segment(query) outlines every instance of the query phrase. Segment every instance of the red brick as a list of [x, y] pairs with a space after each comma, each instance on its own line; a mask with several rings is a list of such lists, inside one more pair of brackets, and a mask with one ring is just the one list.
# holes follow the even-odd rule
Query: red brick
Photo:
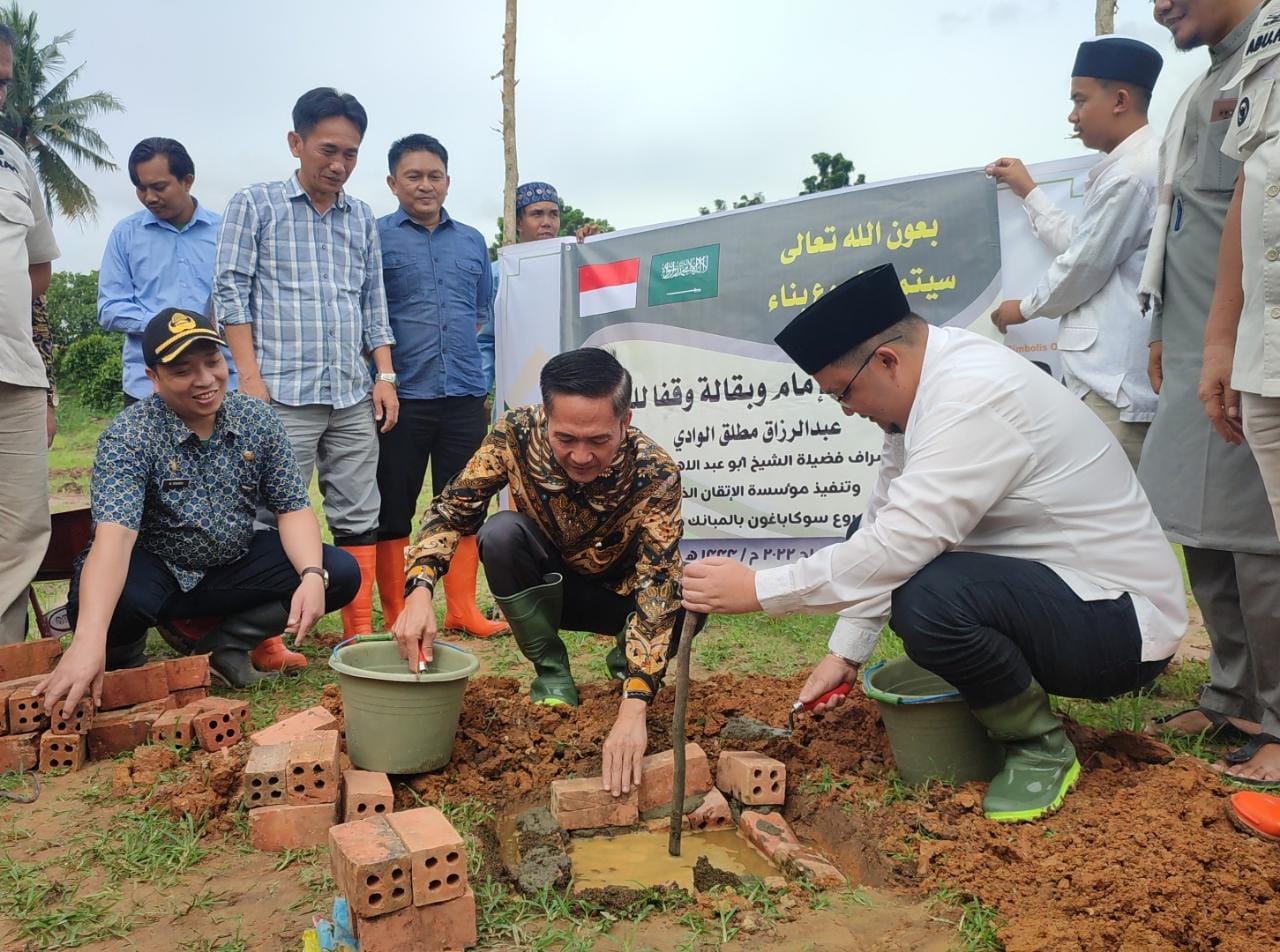
[[250, 839], [254, 848], [263, 851], [276, 852], [324, 845], [327, 841], [329, 828], [336, 822], [336, 803], [321, 803], [296, 806], [284, 805], [269, 806], [249, 811]]
[[227, 711], [243, 726], [247, 727], [250, 720], [250, 705], [246, 701], [218, 696], [207, 696], [198, 703], [199, 710], [209, 711]]
[[39, 759], [38, 735], [31, 733], [16, 735], [0, 736], [0, 771], [36, 770]]
[[233, 709], [208, 707], [211, 698], [199, 703], [200, 707], [193, 716], [192, 721], [196, 737], [201, 748], [207, 751], [221, 750], [234, 745], [242, 739], [242, 722]]
[[408, 850], [412, 873], [413, 903], [420, 906], [443, 902], [461, 897], [467, 890], [467, 856], [463, 839], [441, 811], [433, 807], [423, 807], [391, 814], [386, 818]]
[[97, 713], [88, 735], [88, 752], [91, 760], [105, 759], [148, 743], [151, 728], [158, 715], [155, 711], [135, 709]]
[[158, 716], [152, 724], [150, 731], [150, 742], [158, 744], [171, 744], [182, 747], [193, 744], [194, 735], [193, 718], [199, 713], [193, 706], [166, 711]]
[[209, 686], [211, 682], [208, 654], [169, 659], [163, 662], [165, 670], [167, 684], [169, 693]]
[[706, 796], [698, 808], [686, 816], [690, 829], [698, 831], [732, 828], [734, 824], [728, 802], [718, 789], [713, 788]]
[[0, 646], [0, 681], [8, 681], [46, 674], [53, 671], [63, 650], [57, 638], [50, 638], [23, 642], [15, 644]]
[[294, 739], [289, 745], [287, 803], [337, 802], [340, 791], [339, 774], [337, 765], [339, 740], [337, 731], [313, 731]]
[[315, 731], [336, 731], [338, 727], [338, 719], [322, 706], [316, 706], [288, 717], [253, 733], [250, 738], [254, 744], [264, 746], [290, 742], [294, 739]]
[[162, 698], [137, 704], [126, 710], [131, 713], [151, 713], [157, 716], [162, 713], [184, 706], [178, 702], [174, 695], [168, 695]]
[[171, 697], [174, 701], [175, 705], [179, 707], [186, 706], [205, 700], [208, 696], [208, 691], [206, 687], [193, 687], [195, 688], [182, 689], [172, 692]]
[[85, 762], [85, 736], [80, 734], [58, 734], [46, 733], [40, 737], [39, 769], [44, 772], [54, 769], [66, 768], [72, 770], [79, 770]]
[[461, 897], [445, 902], [421, 907], [410, 906], [387, 915], [355, 921], [355, 932], [362, 952], [445, 952], [470, 948], [477, 944], [476, 904], [473, 892], [469, 886]]
[[140, 667], [114, 670], [106, 673], [103, 679], [100, 709], [105, 710], [115, 710], [130, 707], [143, 702], [166, 698], [169, 693], [164, 662], [154, 662]]
[[716, 785], [722, 792], [745, 805], [781, 805], [785, 802], [786, 771], [785, 764], [754, 751], [722, 751], [717, 765]]
[[782, 845], [773, 857], [773, 861], [789, 874], [794, 877], [806, 879], [815, 886], [823, 888], [839, 887], [845, 885], [847, 879], [835, 866], [817, 852], [799, 845]]
[[283, 744], [264, 747], [252, 747], [243, 775], [243, 802], [251, 809], [285, 803], [286, 780], [288, 772], [289, 745]]
[[387, 774], [353, 769], [342, 769], [344, 814], [345, 821], [349, 822], [373, 815], [390, 814], [394, 807], [394, 796]]
[[372, 918], [393, 912], [412, 904], [410, 860], [406, 847], [385, 817], [378, 816], [333, 826], [328, 835], [331, 866], [339, 892], [346, 897], [354, 915], [361, 918]]
[[[642, 777], [639, 791], [638, 812], [647, 819], [652, 817], [652, 812], [661, 808], [663, 813], [668, 813], [673, 791], [674, 763], [674, 751], [669, 750], [643, 758]], [[713, 786], [706, 754], [697, 743], [687, 743], [685, 749], [686, 768], [685, 777], [685, 794], [686, 804], [690, 799], [705, 795]]]
[[744, 836], [766, 856], [775, 861], [782, 849], [799, 846], [799, 842], [784, 818], [777, 814], [765, 814], [749, 810], [743, 810], [739, 819], [739, 829]]
[[95, 712], [92, 697], [82, 697], [73, 710], [70, 717], [62, 717], [63, 704], [59, 703], [55, 705], [53, 713], [49, 720], [49, 732], [55, 734], [78, 734], [87, 735], [92, 726]]
[[565, 830], [590, 829], [614, 826], [630, 826], [638, 821], [638, 788], [632, 788], [631, 792], [616, 798], [608, 791], [600, 789], [601, 779], [596, 777], [554, 781], [551, 785], [551, 811], [557, 822]]
[[11, 693], [7, 701], [8, 729], [11, 734], [29, 733], [47, 728], [49, 720], [43, 708], [44, 698], [33, 696], [34, 683], [18, 688]]

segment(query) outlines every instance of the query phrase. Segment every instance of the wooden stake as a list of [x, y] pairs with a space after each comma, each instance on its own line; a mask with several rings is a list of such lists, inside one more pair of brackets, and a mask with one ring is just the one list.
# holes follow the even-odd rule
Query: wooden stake
[[516, 85], [515, 72], [517, 25], [517, 0], [506, 0], [503, 42], [502, 91], [502, 126], [505, 168], [503, 227], [502, 243], [507, 245], [515, 242], [516, 211], [515, 207], [518, 176], [516, 141], [515, 90]]
[[671, 735], [674, 762], [673, 781], [669, 835], [669, 856], [680, 857], [686, 773], [685, 745], [686, 741], [686, 718], [689, 687], [689, 672], [691, 647], [700, 613], [685, 610], [677, 656], [676, 684]]

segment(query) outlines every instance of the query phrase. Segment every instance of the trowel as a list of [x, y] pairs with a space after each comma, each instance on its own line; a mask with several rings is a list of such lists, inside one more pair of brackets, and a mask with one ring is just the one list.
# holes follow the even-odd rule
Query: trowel
[[773, 727], [753, 718], [747, 717], [735, 717], [728, 719], [720, 735], [730, 740], [745, 741], [762, 741], [789, 738], [794, 730], [794, 719], [797, 712], [810, 711], [836, 697], [842, 697], [848, 694], [851, 685], [845, 683], [807, 703], [796, 701], [789, 711], [786, 729]]

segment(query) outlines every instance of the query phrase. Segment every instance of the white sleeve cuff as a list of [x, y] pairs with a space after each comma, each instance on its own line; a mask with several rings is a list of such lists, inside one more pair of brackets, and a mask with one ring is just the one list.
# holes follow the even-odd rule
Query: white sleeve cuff
[[1027, 213], [1033, 220], [1037, 217], [1047, 214], [1055, 210], [1056, 206], [1043, 188], [1035, 186], [1023, 200], [1024, 207]]
[[828, 641], [828, 647], [831, 652], [850, 661], [862, 664], [872, 655], [880, 637], [880, 629], [871, 630], [853, 619], [839, 617]]
[[778, 617], [801, 609], [805, 605], [802, 596], [796, 591], [791, 564], [757, 571], [755, 578], [755, 587], [757, 598], [763, 610], [772, 617]]

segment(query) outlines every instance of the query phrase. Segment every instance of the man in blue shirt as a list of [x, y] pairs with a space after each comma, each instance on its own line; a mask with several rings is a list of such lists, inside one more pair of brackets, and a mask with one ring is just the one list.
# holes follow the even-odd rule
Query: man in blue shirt
[[[284, 427], [268, 404], [226, 390], [228, 375], [219, 335], [206, 315], [169, 308], [157, 315], [143, 334], [143, 355], [155, 393], [123, 410], [100, 436], [92, 476], [94, 537], [72, 580], [68, 607], [76, 635], [56, 669], [36, 686], [50, 712], [61, 698], [68, 712], [82, 696], [100, 700], [103, 671], [143, 664], [146, 629], [176, 618], [219, 615], [222, 621], [192, 649], [210, 653], [210, 671], [230, 687], [243, 688], [262, 677], [249, 662], [249, 651], [265, 637], [285, 630], [301, 641], [321, 615], [348, 602], [358, 589], [359, 571], [352, 557], [324, 544]], [[279, 532], [254, 527], [259, 500], [278, 517]]]
[[[141, 339], [149, 320], [164, 308], [175, 307], [208, 313], [213, 278], [214, 254], [220, 215], [202, 205], [190, 194], [195, 178], [194, 163], [183, 145], [172, 138], [154, 137], [139, 141], [128, 158], [128, 172], [144, 209], [124, 218], [114, 227], [106, 245], [99, 274], [98, 321], [105, 330], [124, 333], [122, 386], [126, 406], [153, 393], [142, 356]], [[237, 382], [234, 364], [228, 359], [229, 387], [234, 390]]]
[[[437, 494], [462, 469], [485, 437], [488, 422], [484, 404], [489, 387], [478, 338], [484, 330], [492, 334], [492, 289], [486, 242], [480, 232], [451, 218], [443, 207], [450, 183], [447, 151], [436, 138], [418, 133], [396, 141], [390, 148], [388, 184], [401, 207], [377, 222], [389, 316], [395, 339], [392, 358], [397, 369], [400, 412], [397, 428], [382, 434], [377, 474], [381, 503], [378, 537], [377, 578], [385, 625], [389, 630], [403, 608], [405, 550], [428, 462], [432, 465], [432, 489]], [[444, 625], [482, 638], [507, 630], [505, 624], [487, 620], [474, 603], [478, 555], [474, 536], [464, 536], [444, 578], [447, 606]]]

